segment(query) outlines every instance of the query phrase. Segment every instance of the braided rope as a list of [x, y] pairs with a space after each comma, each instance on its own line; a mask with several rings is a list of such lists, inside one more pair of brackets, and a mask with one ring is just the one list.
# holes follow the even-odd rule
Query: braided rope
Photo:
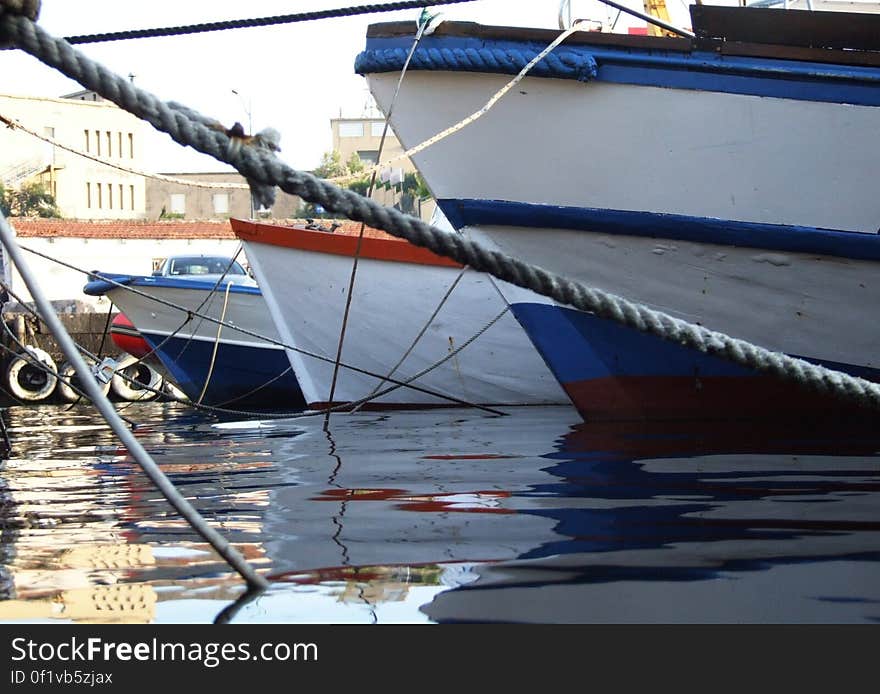
[[374, 227], [520, 287], [526, 288], [570, 306], [734, 363], [795, 382], [820, 392], [854, 400], [876, 408], [880, 407], [880, 385], [795, 358], [687, 322], [595, 288], [572, 281], [496, 251], [491, 251], [457, 234], [449, 234], [349, 190], [343, 190], [308, 173], [294, 170], [273, 156], [272, 152], [249, 146], [231, 148], [231, 137], [204, 124], [210, 119], [192, 116], [195, 112], [173, 103], [166, 103], [82, 55], [64, 41], [52, 37], [24, 17], [0, 15], [0, 38], [11, 39], [14, 44], [78, 82], [145, 120], [181, 144], [190, 146], [233, 166], [246, 177], [268, 186], [278, 185], [284, 191]]
[[[243, 19], [177, 26], [73, 36], [65, 38], [69, 44], [78, 44], [144, 38], [174, 36], [243, 28], [262, 27], [315, 20], [346, 17], [367, 14], [419, 8], [426, 6], [424, 0], [408, 0], [399, 2], [376, 3], [349, 7], [257, 18]], [[474, 0], [439, 0], [429, 3], [433, 6], [459, 4]]]
[[[540, 52], [536, 50], [530, 51], [509, 48], [477, 47], [433, 48], [420, 48], [414, 54], [410, 63], [410, 69], [433, 71], [445, 70], [470, 71], [506, 74], [516, 74]], [[593, 55], [567, 50], [547, 54], [529, 73], [534, 76], [570, 79], [586, 82], [596, 78], [598, 67]], [[399, 71], [404, 63], [408, 50], [399, 48], [364, 50], [355, 59], [355, 73], [362, 74]]]

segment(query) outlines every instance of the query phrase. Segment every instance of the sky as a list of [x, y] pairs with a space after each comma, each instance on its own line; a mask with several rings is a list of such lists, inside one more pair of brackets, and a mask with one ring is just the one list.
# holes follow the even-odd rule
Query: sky
[[[134, 83], [163, 99], [177, 101], [226, 124], [252, 122], [254, 132], [271, 125], [282, 133], [280, 157], [293, 168], [312, 170], [332, 145], [329, 118], [376, 115], [364, 79], [353, 72], [354, 58], [364, 47], [367, 27], [373, 23], [417, 19], [418, 9], [258, 28], [239, 29], [176, 37], [153, 38], [78, 45], [78, 50], [122, 76], [134, 75]], [[249, 0], [152, 0], [148, 3], [116, 0], [43, 0], [39, 23], [50, 35], [65, 36], [288, 14], [366, 4], [365, 0]], [[434, 8], [447, 19], [501, 25], [558, 28], [559, 0], [480, 0]], [[21, 51], [0, 51], [0, 93], [55, 97], [82, 89], [79, 85]], [[229, 167], [179, 144], [150, 127], [146, 169], [157, 172], [218, 171]], [[572, 16], [605, 20], [617, 13], [593, 0], [572, 0]], [[689, 25], [685, 0], [666, 0], [674, 23]], [[622, 0], [629, 6], [641, 9], [641, 0]]]

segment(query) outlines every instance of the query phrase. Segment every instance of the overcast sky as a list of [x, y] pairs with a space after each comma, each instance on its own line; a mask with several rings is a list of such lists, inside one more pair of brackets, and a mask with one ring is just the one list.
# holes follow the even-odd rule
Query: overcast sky
[[[363, 49], [367, 25], [381, 21], [417, 20], [418, 9], [260, 28], [250, 28], [177, 37], [143, 39], [78, 45], [80, 51], [121, 75], [135, 74], [135, 83], [166, 100], [176, 100], [230, 125], [237, 120], [247, 126], [249, 110], [255, 130], [271, 125], [282, 133], [282, 158], [294, 168], [311, 169], [318, 164], [321, 154], [331, 148], [330, 117], [363, 115], [370, 102], [364, 79], [353, 73], [354, 57]], [[366, 4], [364, 0], [249, 0], [152, 0], [148, 3], [114, 0], [43, 0], [39, 23], [55, 37], [275, 15]], [[478, 0], [473, 2], [434, 8], [446, 18], [492, 24], [557, 28], [558, 0]], [[20, 51], [2, 51], [1, 93], [56, 96], [79, 90], [80, 86]], [[219, 170], [226, 167], [157, 133], [146, 164], [150, 170], [170, 172]], [[573, 16], [602, 19], [615, 14], [592, 0], [572, 0]], [[666, 0], [674, 21], [689, 25], [685, 0]], [[624, 0], [639, 9], [642, 0]]]

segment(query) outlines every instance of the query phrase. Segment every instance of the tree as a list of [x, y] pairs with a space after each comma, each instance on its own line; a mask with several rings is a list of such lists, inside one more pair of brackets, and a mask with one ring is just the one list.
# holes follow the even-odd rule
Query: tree
[[0, 210], [4, 216], [11, 216], [11, 207], [9, 203], [7, 192], [4, 186], [0, 182]]
[[4, 214], [22, 217], [33, 217], [56, 218], [61, 216], [54, 197], [44, 184], [37, 182], [22, 184], [20, 191], [8, 190], [3, 189], [2, 198], [2, 207]]
[[319, 178], [334, 178], [348, 175], [350, 172], [347, 166], [342, 163], [341, 153], [337, 150], [334, 150], [323, 153], [320, 164], [312, 173]]

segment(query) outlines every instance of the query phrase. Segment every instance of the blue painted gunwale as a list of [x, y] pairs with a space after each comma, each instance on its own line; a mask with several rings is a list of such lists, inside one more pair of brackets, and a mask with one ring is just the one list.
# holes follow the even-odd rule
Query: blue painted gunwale
[[[575, 309], [548, 304], [522, 302], [511, 304], [512, 311], [561, 384], [612, 377], [646, 376], [691, 377], [697, 372], [704, 376], [747, 377], [757, 375], [756, 371], [715, 356], [708, 355], [672, 342]], [[880, 381], [880, 369], [811, 358], [800, 355], [789, 355], [812, 363], [874, 381]]]
[[638, 236], [729, 246], [749, 247], [757, 249], [822, 255], [869, 261], [880, 261], [880, 234], [802, 226], [769, 224], [650, 212], [562, 206], [494, 200], [464, 199], [440, 199], [438, 204], [452, 225], [459, 230], [468, 226], [489, 225], [537, 228], [555, 228], [597, 233]]
[[[880, 68], [779, 59], [732, 56], [706, 51], [680, 51], [565, 43], [558, 50], [596, 60], [597, 69], [594, 81], [771, 97], [799, 100], [880, 106]], [[452, 69], [446, 59], [442, 68], [432, 67], [431, 51], [444, 52], [452, 57], [456, 51], [477, 53], [488, 50], [529, 52], [533, 57], [547, 45], [532, 41], [497, 40], [465, 36], [432, 35], [422, 39], [414, 54], [408, 70]], [[356, 57], [355, 72], [364, 75], [373, 72], [400, 71], [412, 44], [412, 37], [372, 37], [367, 40], [366, 49]], [[537, 72], [534, 76], [577, 79], [570, 75]], [[485, 72], [516, 73], [519, 69], [488, 68]], [[462, 63], [462, 70], [473, 71], [473, 65]]]
[[[118, 288], [119, 284], [132, 287], [152, 287], [182, 289], [202, 291], [212, 291], [215, 287], [216, 281], [204, 281], [200, 280], [124, 274], [100, 272], [96, 272], [92, 274], [102, 279], [92, 279], [85, 286], [83, 290], [85, 294], [93, 296], [101, 296], [112, 290]], [[235, 284], [231, 284], [230, 293], [261, 295], [261, 290], [257, 287]], [[223, 282], [217, 287], [218, 291], [225, 292], [227, 283]]]

